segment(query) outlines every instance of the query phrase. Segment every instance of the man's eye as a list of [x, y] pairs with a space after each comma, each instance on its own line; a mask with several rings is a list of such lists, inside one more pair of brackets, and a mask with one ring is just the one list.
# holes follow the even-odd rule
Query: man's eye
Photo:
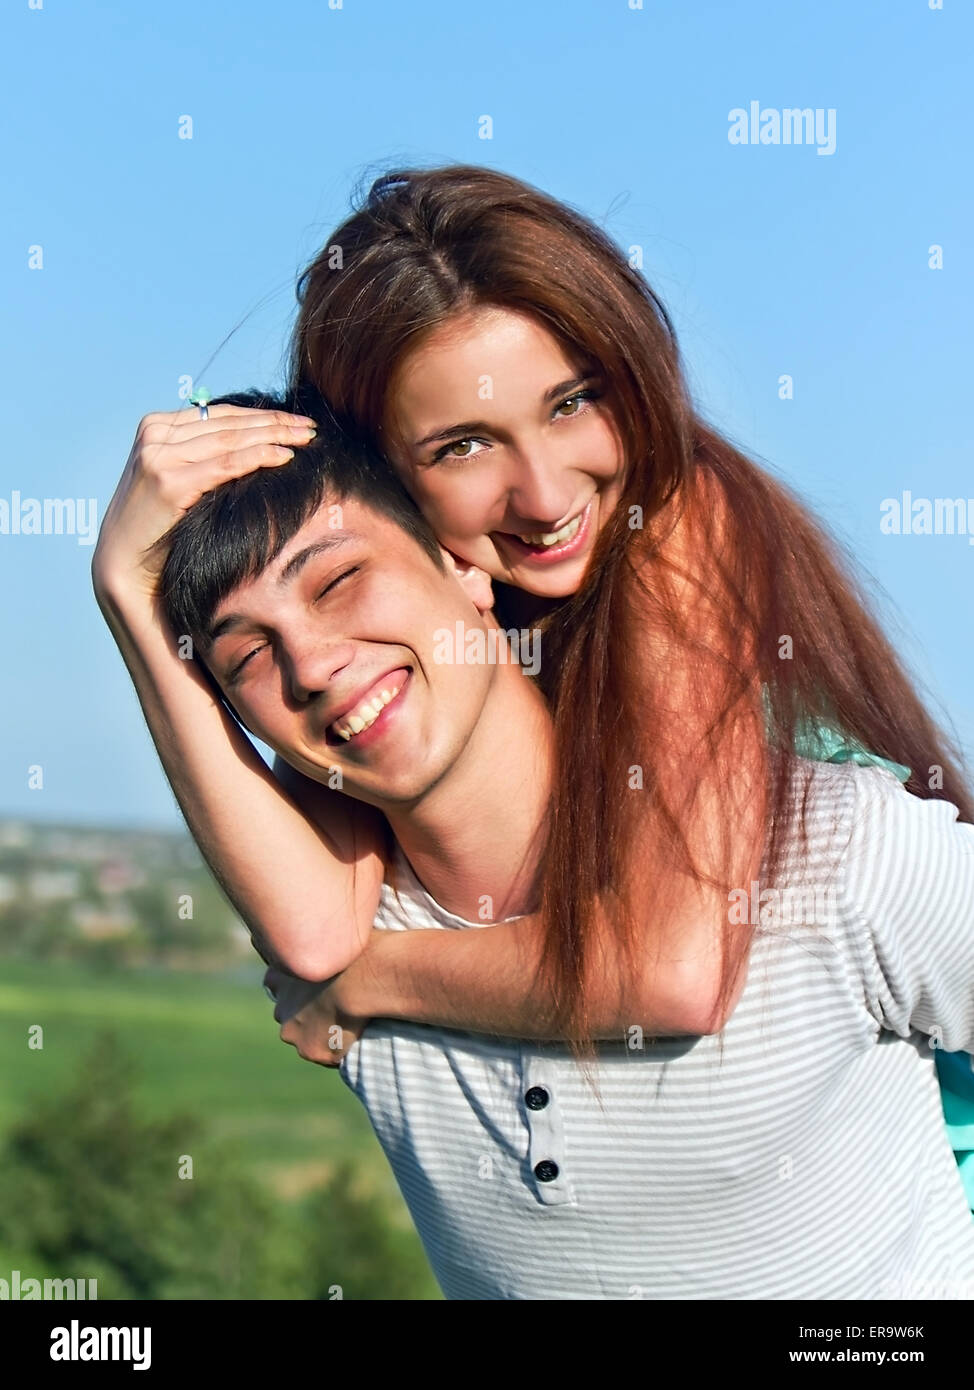
[[[252, 659], [269, 644], [265, 642], [253, 647], [233, 668], [227, 675], [227, 684], [231, 685], [235, 682]], [[359, 566], [351, 566], [329, 581], [316, 597], [315, 602], [317, 602], [346, 579], [358, 571]]]
[[227, 684], [233, 684], [240, 675], [253, 656], [254, 656], [268, 644], [264, 643], [254, 648], [238, 663], [234, 667], [230, 672], [227, 679]]
[[360, 566], [352, 566], [329, 581], [317, 596], [315, 602], [317, 602], [346, 579], [357, 572]]

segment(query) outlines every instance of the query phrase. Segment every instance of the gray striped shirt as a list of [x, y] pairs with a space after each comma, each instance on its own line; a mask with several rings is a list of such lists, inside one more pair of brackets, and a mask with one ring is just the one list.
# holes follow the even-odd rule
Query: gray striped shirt
[[[780, 894], [751, 885], [731, 910], [757, 924], [745, 989], [724, 1033], [723, 1058], [717, 1037], [641, 1038], [637, 1029], [599, 1047], [596, 1096], [564, 1045], [529, 1043], [382, 1019], [371, 1021], [340, 1068], [341, 1077], [361, 1100], [398, 1181], [443, 1292], [448, 1299], [974, 1299], [974, 1226], [945, 1128], [932, 1048], [974, 1050], [974, 826], [959, 823], [951, 803], [919, 800], [880, 768], [802, 762], [798, 797], [807, 790], [808, 842], [792, 837]], [[376, 925], [388, 929], [477, 929], [434, 903], [400, 854], [396, 869], [399, 897], [386, 884]]]

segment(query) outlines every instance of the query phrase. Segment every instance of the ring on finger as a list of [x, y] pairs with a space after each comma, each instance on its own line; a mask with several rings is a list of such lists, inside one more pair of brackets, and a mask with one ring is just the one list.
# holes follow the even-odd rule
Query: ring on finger
[[190, 402], [198, 406], [201, 421], [208, 420], [209, 416], [208, 407], [208, 403], [211, 398], [209, 392], [203, 387], [192, 393], [189, 397]]

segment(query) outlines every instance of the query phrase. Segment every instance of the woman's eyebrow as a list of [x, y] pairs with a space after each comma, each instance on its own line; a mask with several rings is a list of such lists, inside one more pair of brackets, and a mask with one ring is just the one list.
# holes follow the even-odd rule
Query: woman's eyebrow
[[[428, 444], [458, 433], [472, 433], [478, 431], [489, 431], [491, 427], [486, 421], [469, 421], [453, 425], [430, 434], [415, 442], [413, 447], [418, 449]], [[542, 398], [542, 403], [548, 403], [560, 396], [583, 385], [598, 374], [594, 372], [589, 372], [558, 383], [549, 389]]]

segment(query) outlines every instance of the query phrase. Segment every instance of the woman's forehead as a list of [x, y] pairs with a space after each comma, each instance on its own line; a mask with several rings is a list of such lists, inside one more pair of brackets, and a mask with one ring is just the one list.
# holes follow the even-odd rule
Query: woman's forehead
[[487, 409], [521, 398], [540, 399], [562, 380], [574, 378], [589, 362], [585, 353], [570, 354], [548, 330], [522, 314], [512, 314], [467, 328], [467, 333], [432, 337], [405, 357], [390, 378], [384, 419], [383, 442], [412, 447], [427, 433], [481, 418]]

